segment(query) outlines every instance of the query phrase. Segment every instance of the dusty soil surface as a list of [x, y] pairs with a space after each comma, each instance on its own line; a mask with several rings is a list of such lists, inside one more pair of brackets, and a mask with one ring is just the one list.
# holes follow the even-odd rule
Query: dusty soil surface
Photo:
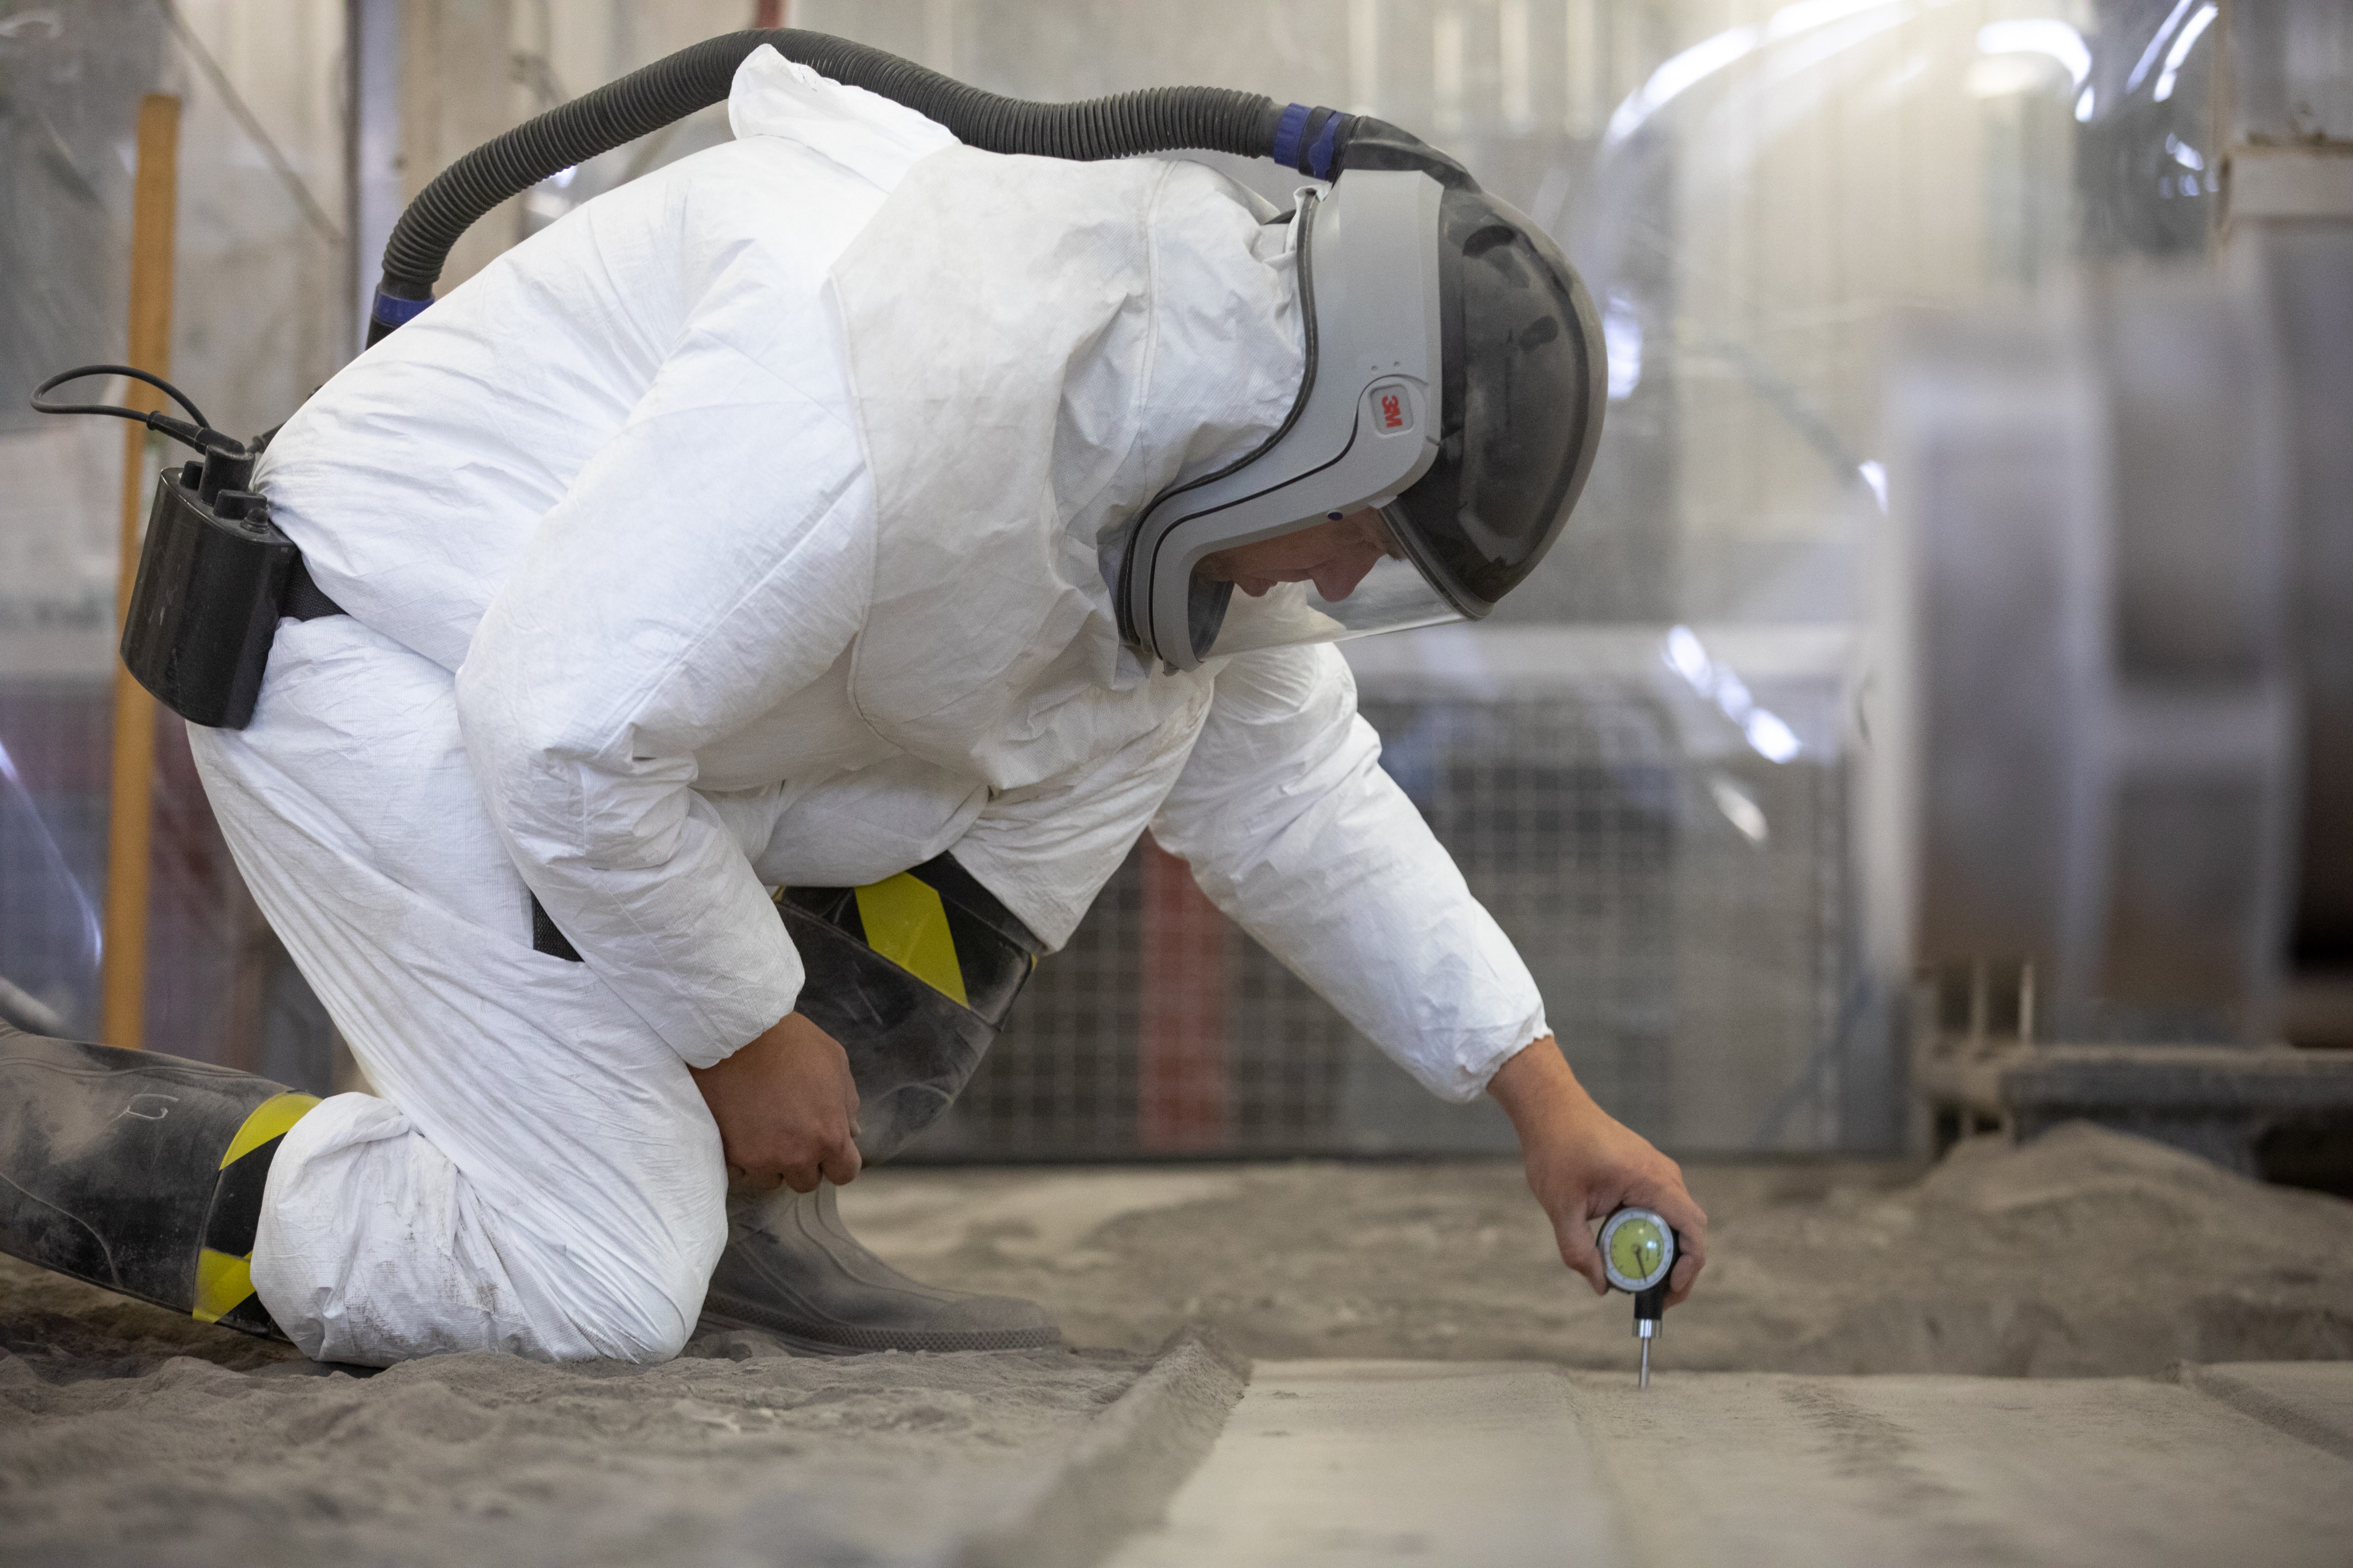
[[[1514, 1166], [1485, 1163], [1425, 1166], [1307, 1164], [1033, 1171], [877, 1171], [844, 1193], [844, 1216], [872, 1246], [923, 1279], [1043, 1300], [1082, 1352], [796, 1359], [754, 1334], [711, 1335], [667, 1367], [545, 1366], [483, 1355], [434, 1359], [364, 1378], [313, 1366], [295, 1353], [0, 1260], [0, 1554], [6, 1563], [912, 1563], [948, 1560], [1060, 1467], [1178, 1325], [1205, 1322], [1255, 1356], [1544, 1361], [1622, 1371], [1632, 1360], [1626, 1298], [1595, 1299], [1565, 1272]], [[2079, 1126], [2023, 1149], [1972, 1145], [1933, 1171], [1857, 1164], [1697, 1166], [1692, 1184], [1715, 1218], [1714, 1258], [1701, 1297], [1669, 1318], [1661, 1370], [2149, 1374], [2175, 1363], [2353, 1358], [2353, 1202], [2253, 1184], [2156, 1145]]]
[[922, 1563], [948, 1557], [1056, 1468], [1078, 1435], [1134, 1382], [1148, 1357], [1060, 1352], [797, 1358], [754, 1334], [709, 1335], [668, 1366], [545, 1366], [488, 1354], [434, 1358], [363, 1378], [317, 1368], [290, 1349], [203, 1326], [0, 1259], [0, 1560], [9, 1563], [337, 1564]]
[[[2259, 1184], [2150, 1142], [2075, 1124], [2021, 1149], [1989, 1141], [1966, 1146], [1934, 1171], [1889, 1164], [1694, 1165], [1687, 1175], [1712, 1219], [1711, 1262], [1698, 1296], [1670, 1316], [1656, 1353], [1661, 1366], [1714, 1370], [2072, 1375], [2157, 1373], [2175, 1363], [2353, 1357], [2353, 1202]], [[912, 1273], [942, 1284], [1026, 1295], [1050, 1305], [1076, 1342], [1142, 1349], [1183, 1322], [1206, 1322], [1250, 1356], [1541, 1360], [1613, 1370], [1631, 1363], [1630, 1303], [1620, 1295], [1598, 1300], [1564, 1270], [1515, 1164], [1492, 1163], [1136, 1168], [1039, 1172], [876, 1171], [843, 1193], [843, 1216], [872, 1247]]]

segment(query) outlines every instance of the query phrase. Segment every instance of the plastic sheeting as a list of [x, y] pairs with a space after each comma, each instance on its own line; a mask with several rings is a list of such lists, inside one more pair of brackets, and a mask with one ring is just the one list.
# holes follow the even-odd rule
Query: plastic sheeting
[[[0, 15], [0, 974], [38, 998], [78, 1035], [94, 1028], [99, 957], [93, 910], [102, 884], [122, 435], [114, 421], [51, 419], [30, 412], [26, 395], [47, 373], [122, 355], [134, 122], [142, 93], [173, 92], [183, 99], [173, 372], [216, 420], [248, 434], [280, 420], [342, 362], [351, 321], [342, 290], [341, 5], [332, 0], [79, 0], [73, 5], [16, 5]], [[148, 1040], [160, 1047], [326, 1087], [329, 1033], [237, 883], [174, 721], [159, 737]]]
[[[1694, 5], [1678, 0], [1319, 0], [1273, 9], [1227, 0], [1180, 8], [932, 0], [923, 5], [798, 0], [794, 21], [860, 37], [1000, 90], [1062, 99], [1167, 80], [1221, 83], [1378, 112], [1461, 152], [1489, 186], [1552, 228], [1594, 282], [1608, 318], [1618, 394], [1591, 489], [1556, 559], [1499, 613], [1530, 626], [1591, 618], [1619, 627], [1708, 721], [1739, 737], [1755, 719], [1724, 716], [1754, 687], [1755, 707], [1810, 732], [1743, 650], [1753, 642], [1714, 627], [1800, 638], [1850, 618], [1858, 602], [1857, 563], [1878, 525], [1878, 327], [1892, 307], [2021, 290], [2064, 280], [2078, 256], [2196, 249], [2204, 235], [2216, 173], [2206, 77], [2224, 30], [2175, 0]], [[1741, 739], [1736, 772], [1767, 819], [1772, 853], [1719, 860], [1711, 846], [1748, 842], [1674, 726], [1649, 728], [1661, 776], [1689, 780], [1622, 826], [1579, 831], [1578, 862], [1604, 863], [1635, 913], [1586, 925], [1596, 897], [1566, 862], [1506, 921], [1521, 943], [1615, 952], [1627, 945], [1688, 955], [1671, 987], [1628, 947], [1626, 973], [1587, 989], [1582, 960], [1541, 969], [1564, 1037], [1621, 1041], [1580, 1061], [1647, 1130], [1688, 1147], [1738, 1145], [1756, 1129], [1678, 1088], [1739, 1055], [1743, 1076], [1853, 1058], [1860, 1043], [1840, 1043], [1843, 910], [1838, 835], [1810, 871], [1778, 858], [1791, 837], [1776, 800], [1820, 801], [1802, 820], [1834, 822], [1849, 737], [1770, 762]], [[110, 431], [89, 437], [90, 456], [10, 447], [0, 435], [0, 730], [39, 818], [85, 889], [103, 835], [103, 726], [57, 706], [55, 677], [103, 676], [114, 513]], [[126, 129], [138, 90], [157, 79], [190, 93], [191, 161], [224, 195], [183, 211], [184, 234], [204, 223], [265, 241], [219, 273], [234, 280], [290, 251], [323, 255], [263, 158], [139, 0], [23, 7], [0, 19], [0, 69], [14, 74], [59, 27], [94, 50], [46, 101]], [[1615, 813], [1473, 746], [1450, 763], [1439, 742], [1515, 729], [1535, 755], [1576, 749], [1620, 709], [1564, 670], [1543, 714], [1455, 694], [1386, 712], [1414, 731], [1408, 764], [1391, 736], [1390, 763], [1461, 781], [1440, 831], [1473, 860], [1550, 816], [1613, 824]], [[543, 105], [715, 30], [744, 12], [713, 3], [519, 8], [517, 46], [536, 62], [522, 97]], [[1289, 1127], [1294, 1086], [1328, 1074], [1312, 1043], [1348, 1036], [1259, 954], [1231, 974], [1236, 1067], [1230, 1137]], [[300, 87], [274, 86], [270, 38], [300, 37], [299, 14], [342, 6], [190, 5], [184, 10], [332, 215], [341, 143], [329, 121], [281, 118], [278, 94], [332, 98], [332, 40]], [[1132, 1081], [1131, 1003], [1043, 975], [1008, 1039], [1053, 1075], [1007, 1080], [1026, 1105], [1074, 1104]], [[27, 833], [0, 842], [0, 973], [73, 958], [79, 914]], [[525, 226], [725, 132], [716, 115], [537, 191]], [[269, 345], [290, 295], [278, 282], [199, 296], [183, 289], [183, 368], [199, 312], [248, 312], [207, 341]], [[1866, 1142], [1884, 1134], [1821, 1076], [1781, 1131], [1787, 1143]], [[1710, 979], [1702, 958], [1725, 923], [1707, 910], [1741, 910], [1740, 928], [1822, 932]], [[111, 251], [70, 250], [102, 322], [120, 317], [119, 237]], [[295, 372], [280, 395], [232, 390], [255, 426], [276, 418], [333, 363]], [[1701, 628], [1704, 694], [1663, 662], [1669, 630]], [[97, 180], [116, 223], [127, 210], [128, 172], [90, 151], [74, 163]], [[1409, 1148], [1438, 1126], [1385, 1109], [1366, 1134]], [[111, 76], [104, 29], [129, 29], [120, 56], [165, 74]], [[1115, 910], [1100, 915], [1101, 941], [1131, 949], [1142, 932]], [[1237, 163], [1233, 172], [1279, 201], [1295, 179]], [[39, 621], [12, 609], [23, 584], [62, 583], [41, 592]], [[1053, 1141], [1036, 1120], [1004, 1121], [1008, 1136]], [[11, 187], [51, 205], [72, 198], [47, 183]], [[27, 168], [49, 155], [32, 139], [9, 143]], [[1764, 1008], [1769, 1026], [1736, 1026], [1746, 1005]], [[16, 695], [26, 671], [44, 683], [38, 701]], [[1834, 674], [1815, 699], [1840, 709]]]

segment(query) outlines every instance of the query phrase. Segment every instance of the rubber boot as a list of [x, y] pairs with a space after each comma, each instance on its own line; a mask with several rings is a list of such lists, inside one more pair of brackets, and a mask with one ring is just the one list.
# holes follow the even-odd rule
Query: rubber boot
[[821, 1182], [816, 1192], [730, 1198], [730, 1241], [712, 1278], [702, 1317], [704, 1330], [753, 1328], [776, 1335], [797, 1349], [814, 1353], [844, 1354], [892, 1350], [938, 1352], [1041, 1348], [1060, 1343], [1060, 1329], [1043, 1308], [1026, 1300], [927, 1287], [892, 1269], [852, 1237], [840, 1221], [834, 1185]]
[[284, 1134], [319, 1100], [254, 1075], [161, 1055], [30, 1036], [0, 1024], [0, 1250], [52, 1270], [206, 1321], [282, 1339], [250, 1285], [250, 1258], [269, 1170]]

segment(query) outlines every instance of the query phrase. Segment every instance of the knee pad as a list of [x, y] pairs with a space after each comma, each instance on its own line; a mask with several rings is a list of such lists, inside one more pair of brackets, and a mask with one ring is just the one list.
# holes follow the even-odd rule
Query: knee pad
[[26, 1035], [0, 1024], [0, 1249], [41, 1267], [207, 1321], [266, 1336], [279, 1333], [251, 1287], [250, 1259], [269, 1171], [284, 1135], [320, 1100], [250, 1074], [160, 1055]]
[[[881, 881], [858, 887], [786, 887], [776, 894], [776, 905], [804, 963], [805, 977], [796, 1008], [843, 1045], [860, 1098], [859, 1147], [869, 1163], [885, 1159], [938, 1117], [957, 1096], [994, 1039], [1047, 945], [948, 853]], [[534, 898], [531, 903], [534, 950], [576, 963], [582, 957]]]
[[859, 1146], [867, 1161], [884, 1160], [939, 1116], [960, 1092], [1000, 1028], [1046, 944], [949, 855], [944, 855], [880, 882], [854, 888], [786, 888], [777, 895], [778, 907], [807, 970], [797, 1009], [843, 1045], [860, 1096]]

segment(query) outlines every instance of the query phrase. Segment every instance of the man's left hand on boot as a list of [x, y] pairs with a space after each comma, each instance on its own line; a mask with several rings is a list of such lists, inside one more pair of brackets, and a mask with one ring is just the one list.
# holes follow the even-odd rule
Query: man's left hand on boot
[[844, 1049], [832, 1037], [798, 1013], [794, 1012], [713, 1067], [690, 1069], [719, 1130], [731, 1184], [762, 1192], [783, 1184], [803, 1194], [815, 1190], [821, 1179], [843, 1185], [856, 1178], [862, 1163], [856, 1143], [859, 1098]]

